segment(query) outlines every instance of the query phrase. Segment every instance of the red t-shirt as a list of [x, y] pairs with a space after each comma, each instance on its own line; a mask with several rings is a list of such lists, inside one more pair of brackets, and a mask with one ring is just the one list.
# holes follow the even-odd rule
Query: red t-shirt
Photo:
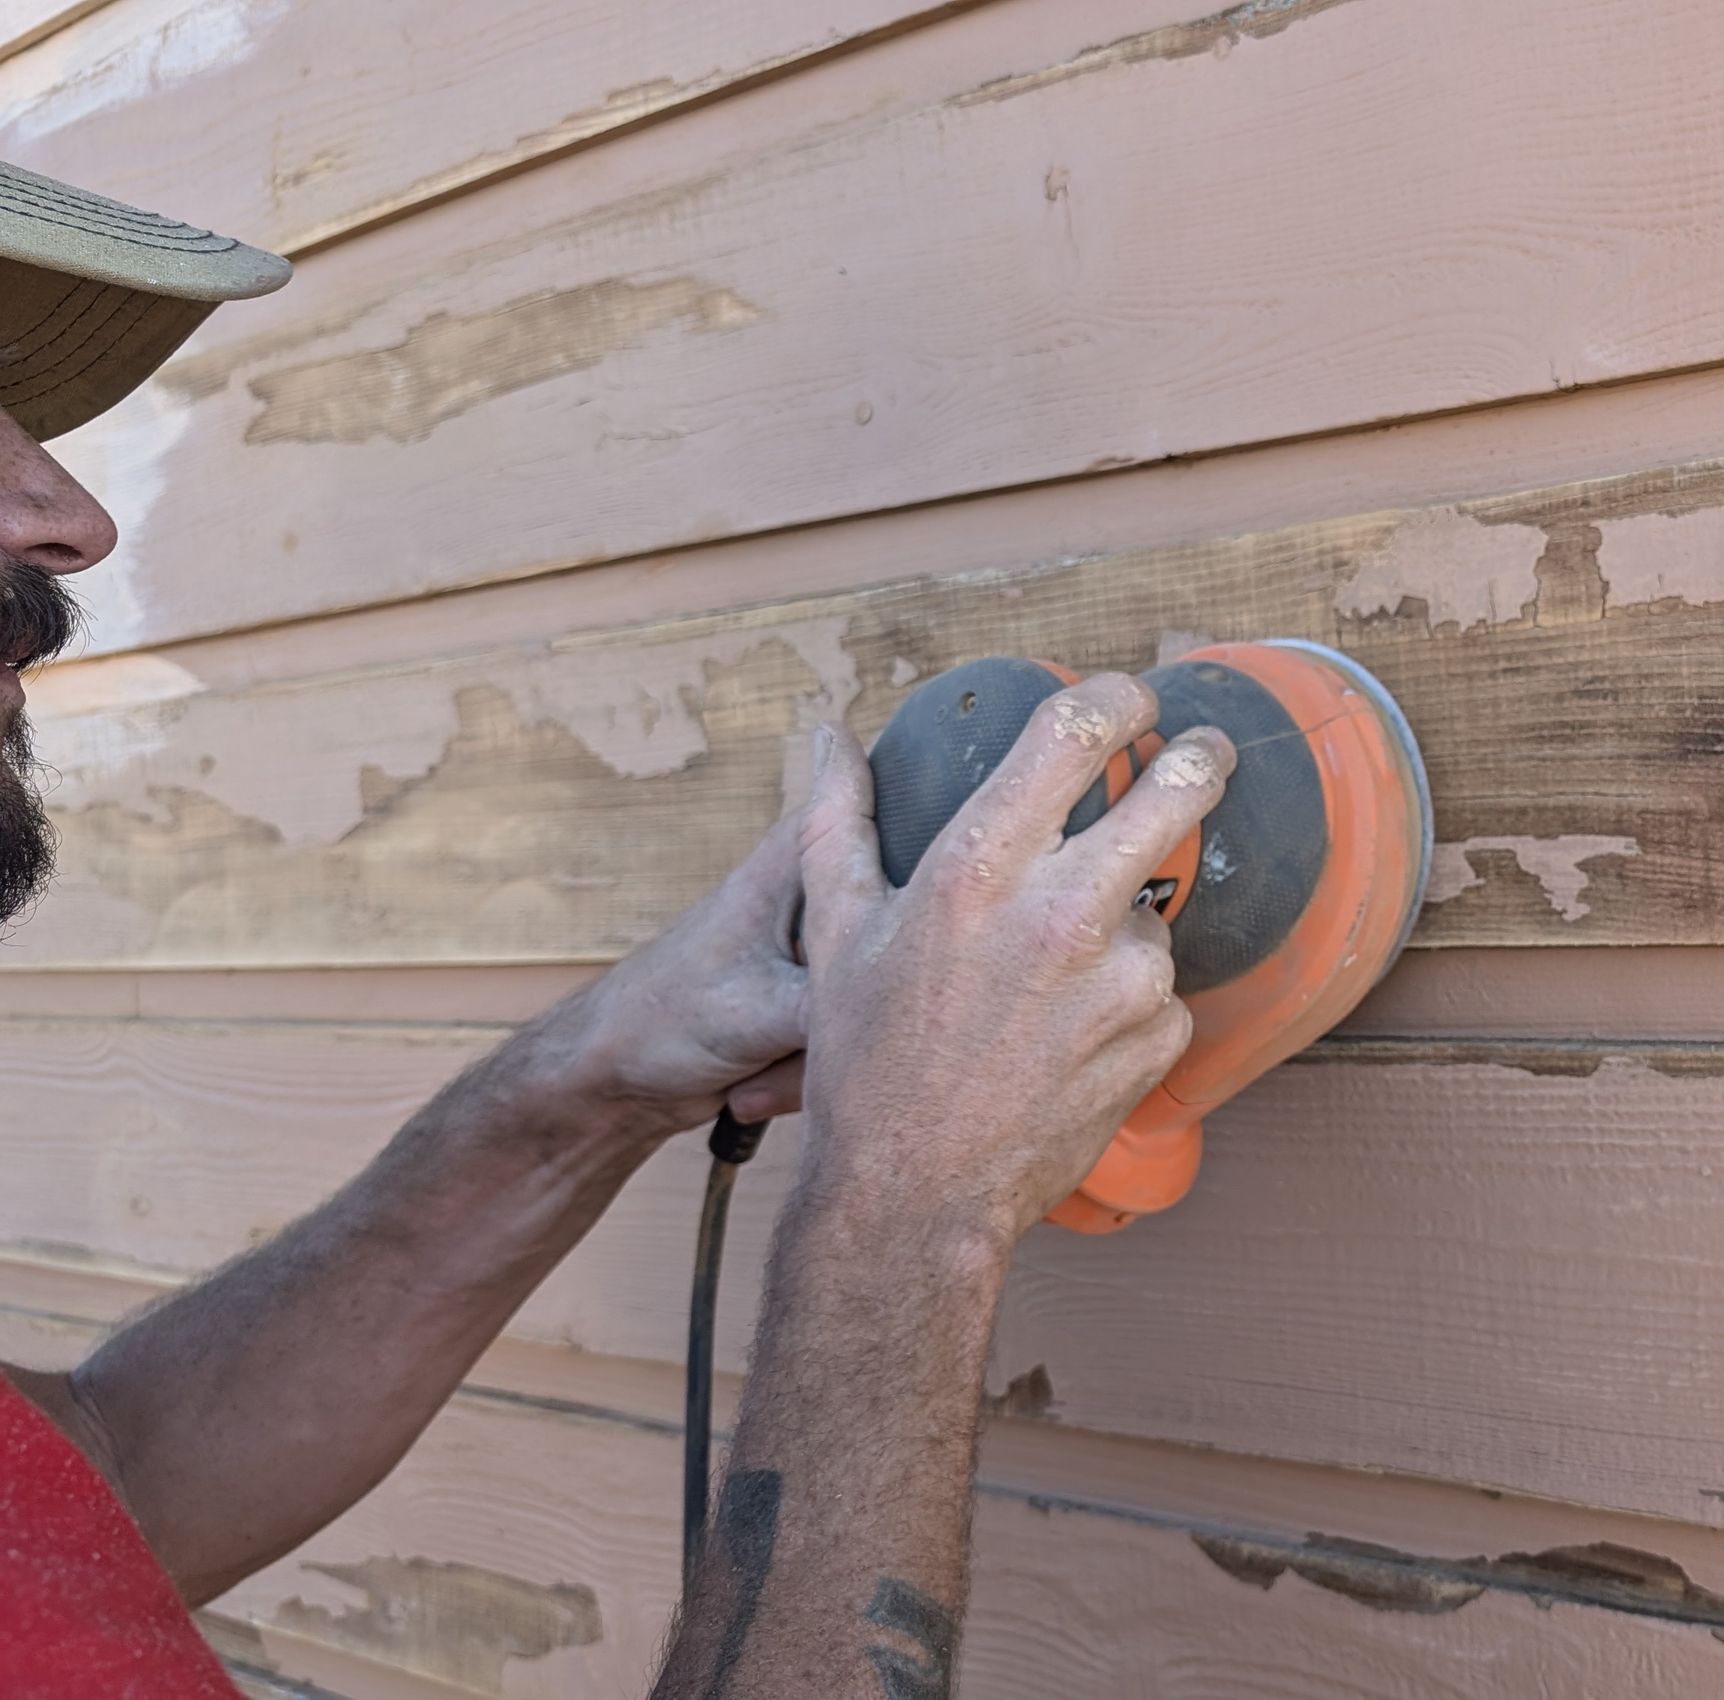
[[0, 1377], [0, 1696], [5, 1700], [238, 1700], [238, 1695], [125, 1509], [93, 1466], [39, 1408]]

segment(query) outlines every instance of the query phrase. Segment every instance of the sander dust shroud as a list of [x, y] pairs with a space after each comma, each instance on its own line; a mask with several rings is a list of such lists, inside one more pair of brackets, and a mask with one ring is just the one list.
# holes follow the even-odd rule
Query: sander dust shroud
[[[1193, 1039], [1181, 1060], [1129, 1117], [1080, 1188], [1052, 1212], [1050, 1220], [1084, 1233], [1108, 1233], [1184, 1198], [1199, 1170], [1203, 1116], [1343, 1020], [1382, 976], [1405, 945], [1423, 901], [1432, 856], [1434, 820], [1423, 762], [1405, 715], [1380, 683], [1350, 658], [1314, 643], [1276, 640], [1209, 646], [1141, 675], [1161, 704], [1156, 731], [1117, 756], [1067, 820], [1066, 836], [1086, 829], [1120, 798], [1165, 741], [1194, 726], [1216, 725], [1233, 740], [1239, 762], [1221, 801], [1148, 883], [1138, 901], [1153, 904], [1169, 921], [1176, 990], [1193, 1015]], [[902, 887], [945, 825], [1009, 751], [1037, 705], [1076, 678], [1052, 663], [993, 657], [961, 665], [919, 687], [901, 705], [871, 751], [883, 867], [892, 885]], [[689, 1340], [684, 1519], [684, 1587], [703, 1546], [707, 1496], [713, 1320], [727, 1202], [737, 1169], [756, 1150], [765, 1125], [741, 1126], [725, 1111], [710, 1136], [714, 1159], [697, 1254]]]

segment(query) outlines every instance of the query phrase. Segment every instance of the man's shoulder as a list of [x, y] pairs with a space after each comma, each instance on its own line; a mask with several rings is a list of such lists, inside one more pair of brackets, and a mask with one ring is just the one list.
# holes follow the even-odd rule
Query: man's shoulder
[[24, 1402], [49, 1420], [96, 1469], [116, 1492], [120, 1490], [105, 1427], [79, 1396], [72, 1373], [26, 1369], [0, 1361], [0, 1411], [9, 1400]]

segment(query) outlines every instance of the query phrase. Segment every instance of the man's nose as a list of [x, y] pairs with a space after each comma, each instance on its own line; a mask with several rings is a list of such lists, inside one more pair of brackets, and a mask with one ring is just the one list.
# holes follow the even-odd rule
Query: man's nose
[[13, 421], [0, 412], [0, 556], [26, 561], [54, 574], [82, 572], [111, 554], [118, 538], [112, 517], [84, 487]]

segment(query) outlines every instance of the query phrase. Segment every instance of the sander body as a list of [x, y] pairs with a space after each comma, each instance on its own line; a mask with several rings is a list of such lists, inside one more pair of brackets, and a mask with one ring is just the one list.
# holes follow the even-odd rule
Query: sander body
[[[1082, 831], [1123, 795], [1163, 742], [1196, 725], [1220, 727], [1238, 750], [1238, 765], [1219, 804], [1153, 876], [1140, 896], [1168, 920], [1178, 993], [1193, 1017], [1193, 1039], [1181, 1060], [1129, 1117], [1082, 1186], [1051, 1213], [1053, 1222], [1099, 1234], [1179, 1202], [1196, 1179], [1204, 1115], [1343, 1020], [1400, 954], [1422, 903], [1432, 855], [1432, 812], [1423, 761], [1405, 717], [1383, 686], [1349, 657], [1314, 644], [1282, 640], [1208, 646], [1141, 675], [1161, 704], [1156, 732], [1120, 754], [1068, 818], [1066, 835]], [[998, 657], [969, 662], [928, 681], [906, 698], [872, 749], [877, 825], [886, 876], [901, 887], [947, 822], [1005, 756], [1037, 705], [1076, 677], [1053, 663]]]

